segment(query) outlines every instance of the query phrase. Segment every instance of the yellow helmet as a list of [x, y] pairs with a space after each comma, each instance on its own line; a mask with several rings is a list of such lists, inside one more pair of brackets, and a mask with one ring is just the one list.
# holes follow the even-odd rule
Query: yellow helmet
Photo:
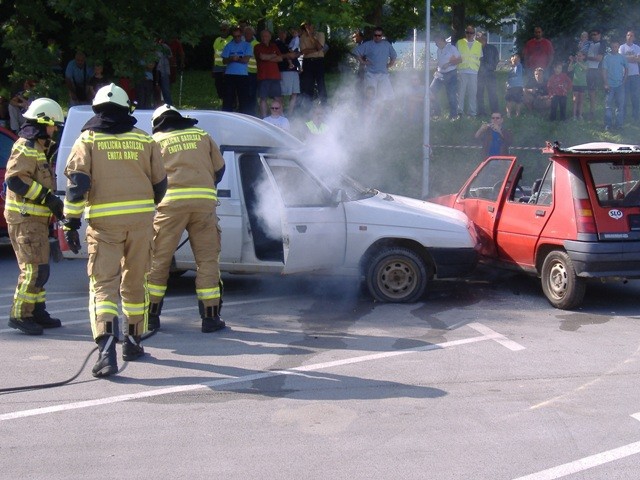
[[109, 104], [112, 104], [127, 109], [131, 114], [135, 108], [131, 102], [125, 90], [113, 83], [112, 83], [101, 88], [97, 91], [92, 104], [93, 108]]
[[22, 115], [25, 119], [33, 121], [39, 124], [43, 124], [49, 126], [62, 126], [64, 123], [64, 114], [62, 109], [56, 101], [48, 98], [38, 98], [31, 103], [26, 112]]

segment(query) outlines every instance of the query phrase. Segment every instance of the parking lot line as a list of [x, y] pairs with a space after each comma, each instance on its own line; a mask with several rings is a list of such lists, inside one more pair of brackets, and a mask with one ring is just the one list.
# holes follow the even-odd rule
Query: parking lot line
[[58, 412], [94, 407], [133, 400], [194, 391], [207, 388], [213, 388], [258, 380], [281, 375], [295, 375], [300, 373], [320, 370], [328, 368], [347, 365], [439, 349], [443, 349], [490, 340], [496, 340], [496, 334], [492, 334], [428, 345], [420, 347], [388, 352], [382, 352], [315, 364], [274, 371], [265, 371], [239, 377], [223, 378], [201, 383], [184, 385], [150, 390], [129, 394], [70, 403], [0, 414], [0, 421], [6, 421]]
[[551, 480], [560, 478], [592, 468], [636, 454], [640, 453], [640, 442], [636, 442], [630, 444], [593, 455], [535, 473], [514, 479], [515, 480]]
[[480, 323], [475, 322], [473, 323], [469, 323], [468, 326], [473, 329], [486, 336], [491, 336], [493, 340], [512, 351], [520, 351], [526, 348], [516, 342], [509, 339], [503, 335]]

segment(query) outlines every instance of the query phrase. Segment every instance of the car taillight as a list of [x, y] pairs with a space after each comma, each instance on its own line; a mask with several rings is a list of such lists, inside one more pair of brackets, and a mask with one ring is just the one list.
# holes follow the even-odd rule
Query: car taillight
[[589, 199], [574, 199], [574, 207], [576, 218], [577, 229], [578, 233], [597, 233], [593, 212]]

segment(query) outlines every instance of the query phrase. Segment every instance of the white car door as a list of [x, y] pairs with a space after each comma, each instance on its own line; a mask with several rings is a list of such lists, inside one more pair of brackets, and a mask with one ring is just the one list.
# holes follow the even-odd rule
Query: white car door
[[263, 162], [266, 164], [270, 180], [274, 183], [280, 196], [281, 223], [285, 266], [282, 273], [292, 273], [330, 268], [343, 264], [346, 246], [346, 223], [343, 203], [331, 203], [331, 191], [294, 160], [277, 156], [262, 155]]

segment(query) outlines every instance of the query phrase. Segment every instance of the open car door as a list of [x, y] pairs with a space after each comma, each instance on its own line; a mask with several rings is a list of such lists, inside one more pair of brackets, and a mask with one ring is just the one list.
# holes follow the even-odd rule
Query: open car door
[[495, 258], [499, 255], [496, 243], [496, 223], [499, 219], [501, 208], [504, 203], [506, 196], [511, 189], [516, 173], [515, 167], [516, 163], [516, 157], [489, 157], [478, 167], [459, 192], [453, 207], [464, 212], [475, 225], [481, 245], [481, 255], [488, 257]]
[[281, 209], [281, 222], [284, 264], [283, 274], [332, 268], [343, 264], [346, 246], [346, 226], [344, 206], [342, 202], [332, 202], [330, 189], [293, 159], [274, 154], [272, 155], [261, 155], [270, 180], [275, 186], [279, 199], [278, 203]]

